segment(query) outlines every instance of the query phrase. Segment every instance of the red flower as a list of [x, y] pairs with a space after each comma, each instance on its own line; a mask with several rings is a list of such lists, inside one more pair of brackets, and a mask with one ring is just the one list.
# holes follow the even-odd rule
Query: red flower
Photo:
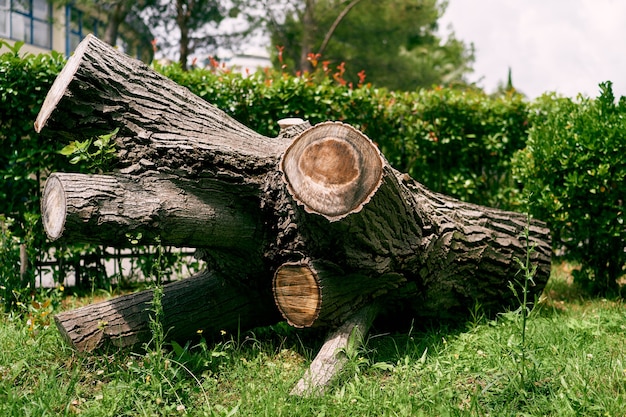
[[283, 52], [285, 47], [283, 46], [279, 46], [277, 45], [276, 47], [278, 51], [278, 60], [282, 65], [283, 63]]
[[360, 87], [362, 86], [364, 82], [366, 77], [365, 70], [362, 70], [357, 74], [359, 78], [359, 82], [358, 86]]
[[312, 67], [314, 68], [317, 66], [318, 62], [318, 60], [321, 56], [321, 54], [317, 53], [318, 54], [308, 53], [307, 55], [307, 59], [310, 63], [311, 62]]

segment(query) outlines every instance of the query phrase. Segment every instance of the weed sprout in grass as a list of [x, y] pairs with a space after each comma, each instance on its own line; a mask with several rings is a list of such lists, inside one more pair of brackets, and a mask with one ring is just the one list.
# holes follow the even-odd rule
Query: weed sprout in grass
[[530, 285], [535, 285], [533, 278], [535, 275], [537, 267], [531, 263], [531, 256], [534, 250], [530, 242], [530, 214], [527, 214], [527, 224], [522, 234], [522, 238], [526, 245], [525, 259], [516, 258], [522, 278], [517, 281], [517, 288], [515, 282], [509, 282], [509, 286], [514, 293], [520, 305], [516, 313], [521, 318], [520, 329], [520, 341], [519, 345], [520, 355], [519, 373], [521, 386], [523, 389], [526, 385], [527, 365], [527, 345], [526, 341], [528, 320], [537, 300], [528, 300], [529, 288]]

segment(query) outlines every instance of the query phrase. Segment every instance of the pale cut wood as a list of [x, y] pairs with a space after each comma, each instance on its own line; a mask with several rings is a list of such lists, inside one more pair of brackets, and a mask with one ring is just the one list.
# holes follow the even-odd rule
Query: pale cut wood
[[357, 311], [340, 326], [328, 335], [322, 347], [303, 376], [292, 390], [290, 395], [307, 396], [313, 396], [322, 395], [332, 381], [341, 371], [349, 359], [348, 354], [355, 355], [362, 344], [379, 310], [377, 304], [373, 303]]
[[[269, 293], [251, 291], [239, 283], [210, 272], [204, 271], [192, 277], [164, 285], [162, 298], [163, 320], [162, 324], [168, 340], [190, 340], [201, 334], [209, 339], [220, 335], [222, 331], [232, 334], [259, 326], [275, 323], [279, 318]], [[153, 290], [146, 290], [140, 292], [89, 305], [70, 311], [59, 313], [54, 318], [60, 333], [69, 344], [79, 351], [88, 352], [114, 347], [120, 348], [135, 347], [150, 341], [152, 336], [149, 324], [153, 313]]]
[[307, 259], [297, 262], [289, 262], [280, 266], [275, 273], [273, 283], [273, 292], [275, 301], [281, 313], [290, 325], [298, 328], [307, 327], [332, 327], [340, 325], [356, 311], [362, 307], [370, 304], [376, 299], [399, 287], [406, 280], [401, 275], [392, 273], [372, 278], [365, 275], [345, 272], [327, 262]]
[[381, 182], [383, 163], [381, 154], [372, 142], [362, 133], [348, 125], [340, 123], [326, 122], [312, 127], [301, 133], [285, 152], [280, 163], [281, 169], [284, 173], [288, 188], [295, 200], [303, 206], [306, 211], [322, 215], [331, 221], [336, 221], [352, 213], [359, 211], [376, 191]]
[[301, 263], [287, 263], [280, 266], [274, 275], [273, 286], [273, 292], [276, 303], [283, 316], [289, 324], [295, 327], [310, 327], [318, 318], [321, 307], [322, 299], [319, 282], [315, 273], [309, 268]]

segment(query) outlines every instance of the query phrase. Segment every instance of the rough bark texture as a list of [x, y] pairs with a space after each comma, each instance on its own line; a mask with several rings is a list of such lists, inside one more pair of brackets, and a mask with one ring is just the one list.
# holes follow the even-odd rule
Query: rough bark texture
[[[239, 283], [206, 271], [189, 278], [164, 285], [162, 298], [163, 318], [162, 324], [169, 340], [186, 340], [195, 336], [200, 332], [207, 337], [218, 336], [222, 330], [232, 334], [243, 328], [248, 329], [259, 326], [275, 323], [278, 318], [278, 314], [272, 303], [271, 295], [252, 291]], [[68, 343], [78, 350], [87, 352], [103, 349], [109, 346], [120, 347], [133, 347], [149, 341], [152, 336], [149, 325], [154, 309], [152, 305], [153, 291], [148, 290], [60, 313], [54, 317], [58, 329]]]
[[41, 207], [44, 226], [49, 238], [55, 240], [66, 234], [74, 240], [120, 247], [129, 245], [129, 240], [141, 234], [141, 243], [155, 243], [157, 238], [164, 245], [195, 247], [213, 247], [239, 251], [243, 254], [260, 251], [263, 235], [263, 225], [258, 206], [258, 196], [248, 188], [213, 180], [191, 181], [178, 178], [167, 179], [164, 175], [132, 177], [125, 175], [91, 175], [68, 173], [55, 173], [48, 178], [44, 188]]
[[109, 133], [117, 127], [120, 129], [116, 139], [118, 167], [122, 173], [136, 174], [151, 170], [167, 173], [175, 173], [183, 177], [218, 177], [231, 182], [259, 183], [260, 176], [275, 168], [277, 159], [290, 142], [283, 137], [269, 138], [256, 133], [188, 90], [152, 70], [141, 62], [123, 54], [89, 34], [81, 43], [55, 81], [35, 122], [36, 131], [65, 140], [79, 140]]
[[[317, 125], [300, 134], [284, 155], [281, 165], [287, 187], [273, 196], [275, 212], [285, 218], [279, 227], [277, 243], [270, 248], [276, 251], [275, 256], [288, 262], [304, 258], [323, 259], [346, 271], [364, 276], [362, 284], [367, 287], [386, 274], [393, 273], [402, 275], [408, 281], [397, 294], [406, 301], [393, 305], [410, 311], [417, 316], [454, 319], [463, 319], [478, 302], [489, 315], [515, 305], [517, 301], [508, 284], [516, 279], [520, 270], [515, 258], [525, 259], [526, 252], [532, 245], [531, 262], [537, 266], [536, 287], [531, 288], [531, 297], [540, 293], [549, 276], [551, 251], [549, 231], [541, 221], [527, 219], [526, 215], [468, 204], [430, 191], [408, 176], [391, 168], [383, 157], [381, 172], [372, 155], [376, 146], [365, 136], [344, 125], [334, 123], [329, 139], [317, 140], [318, 130], [326, 129], [328, 124]], [[318, 213], [308, 201], [329, 201], [340, 195], [353, 202], [344, 206], [344, 211]], [[316, 159], [320, 155], [332, 162], [330, 166], [341, 167], [339, 175], [311, 175], [309, 158]], [[521, 235], [528, 226], [531, 241], [527, 243]], [[380, 178], [374, 185], [366, 178]], [[289, 151], [296, 148], [300, 149], [296, 154]], [[296, 161], [286, 161], [294, 156]], [[344, 175], [347, 169], [352, 174]]]
[[[85, 38], [52, 87], [34, 126], [43, 133], [76, 140], [120, 129], [116, 139], [118, 163], [115, 175], [91, 176], [53, 174], [43, 198], [44, 224], [50, 237], [121, 244], [126, 235], [141, 232], [149, 237], [200, 248], [203, 256], [222, 279], [206, 273], [169, 288], [165, 327], [171, 337], [192, 337], [199, 328], [222, 329], [235, 323], [242, 330], [273, 320], [277, 310], [271, 301], [271, 292], [284, 317], [295, 326], [340, 326], [294, 393], [312, 392], [325, 385], [344, 360], [337, 355], [357, 326], [364, 335], [377, 314], [398, 318], [465, 320], [478, 304], [488, 316], [518, 304], [509, 283], [521, 278], [516, 259], [525, 259], [528, 250], [537, 271], [529, 297], [540, 294], [550, 274], [550, 233], [543, 223], [520, 214], [473, 205], [430, 191], [408, 176], [393, 169], [368, 137], [343, 123], [325, 123], [312, 127], [295, 121], [276, 138], [262, 137], [173, 82], [92, 37]], [[58, 328], [81, 350], [98, 348], [106, 340], [124, 346], [146, 339], [150, 293], [142, 293], [57, 316]]]

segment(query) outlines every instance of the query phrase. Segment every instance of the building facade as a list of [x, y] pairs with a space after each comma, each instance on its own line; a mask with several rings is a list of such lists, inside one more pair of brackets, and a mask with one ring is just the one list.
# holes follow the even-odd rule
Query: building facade
[[[69, 57], [80, 42], [87, 34], [91, 33], [98, 36], [104, 33], [105, 29], [106, 15], [76, 4], [54, 5], [48, 0], [0, 0], [0, 39], [4, 40], [11, 44], [20, 41], [24, 42], [22, 52], [43, 53], [55, 50]], [[138, 28], [121, 27], [119, 45], [128, 53], [144, 60], [152, 59], [149, 31], [143, 24]]]

